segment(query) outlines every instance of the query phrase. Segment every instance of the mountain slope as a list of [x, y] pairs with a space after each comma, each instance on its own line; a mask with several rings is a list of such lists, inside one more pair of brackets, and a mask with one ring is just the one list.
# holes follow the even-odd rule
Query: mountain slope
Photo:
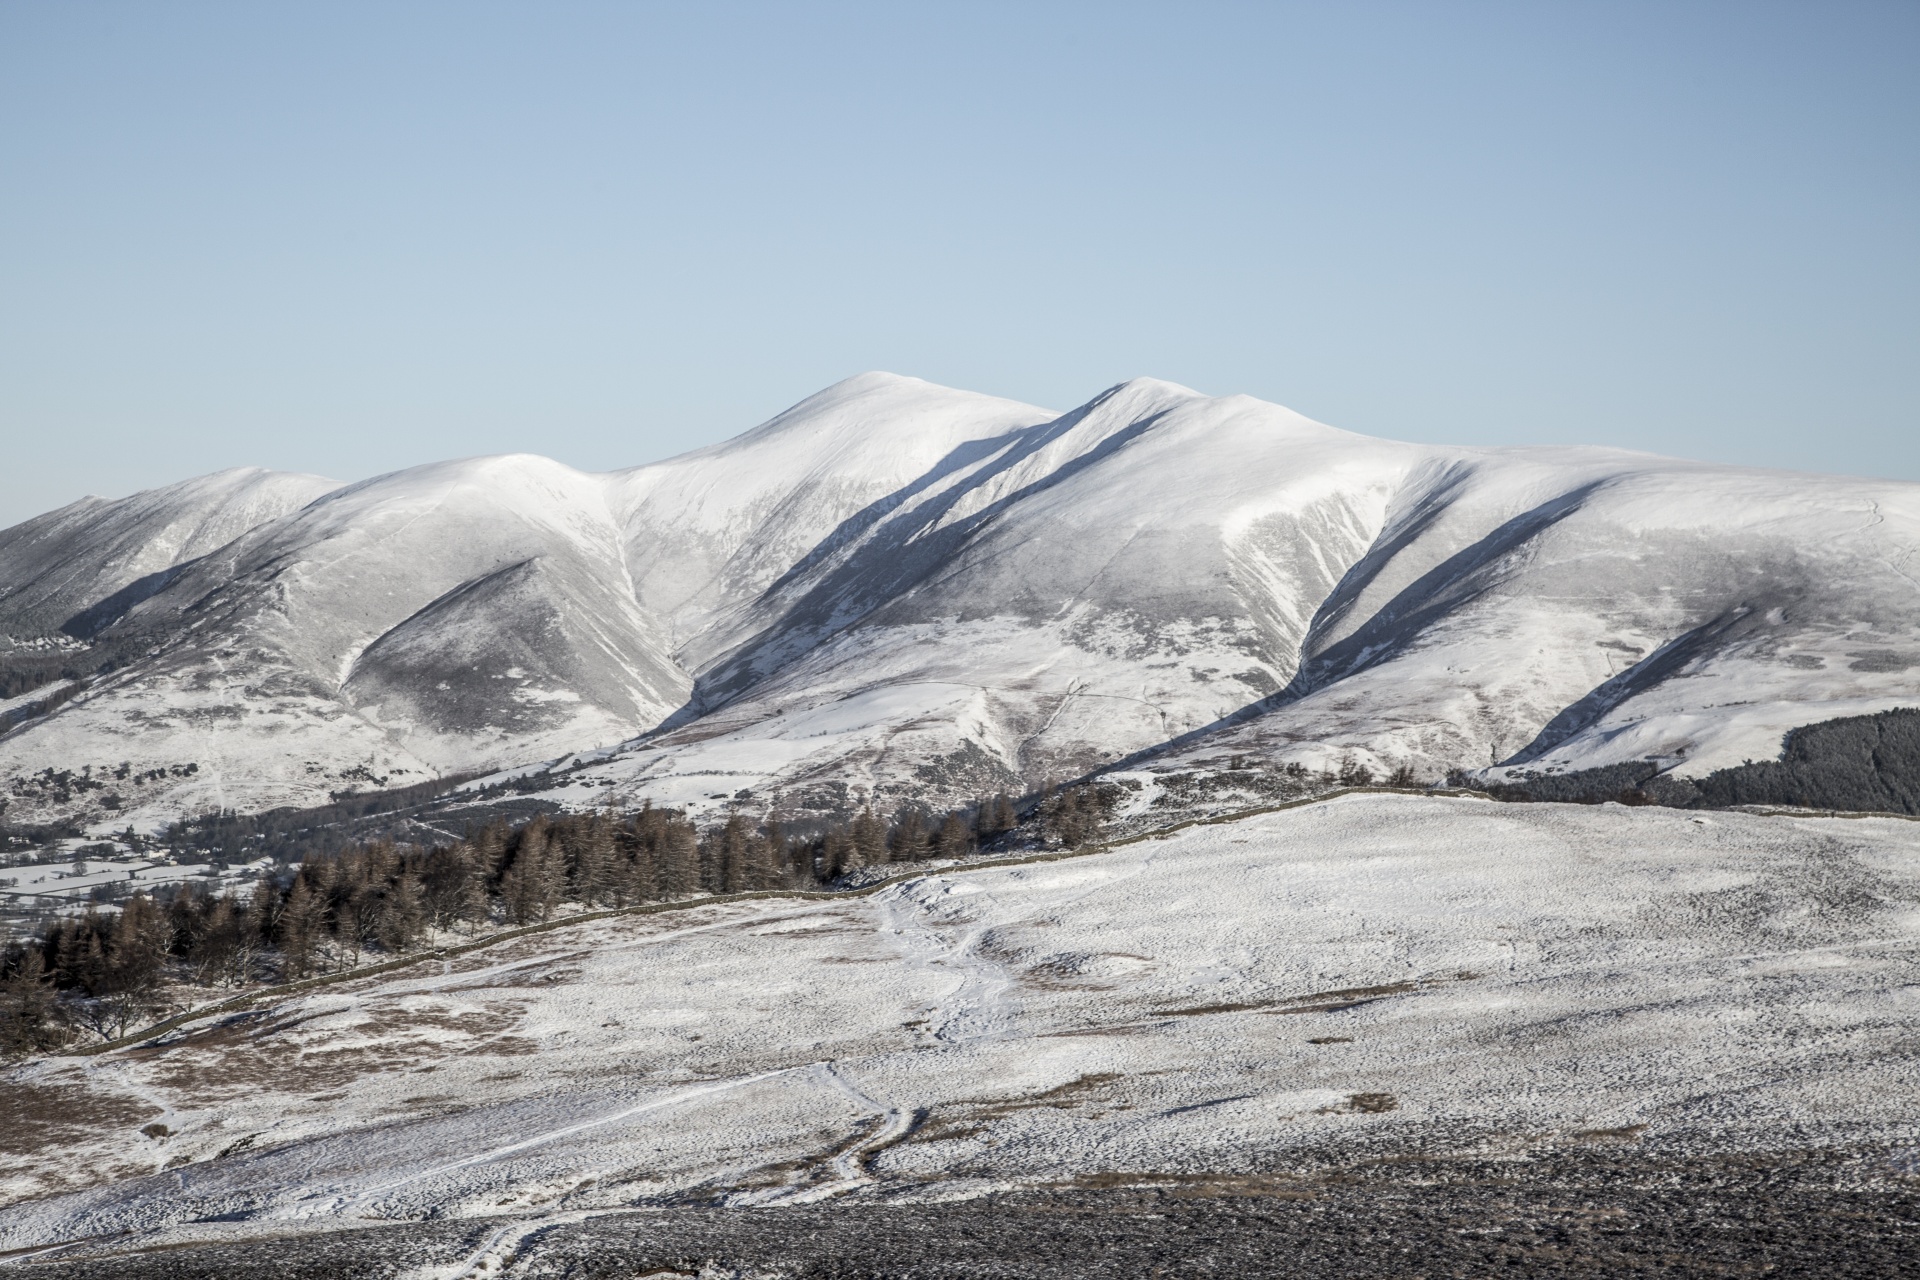
[[[97, 640], [143, 657], [0, 741], [9, 816], [159, 821], [196, 808], [312, 803], [337, 790], [571, 757], [577, 766], [549, 798], [825, 811], [908, 799], [937, 805], [1114, 768], [1140, 784], [1240, 757], [1325, 767], [1344, 757], [1433, 779], [1455, 768], [1567, 769], [1647, 757], [1684, 773], [1773, 755], [1792, 726], [1920, 700], [1920, 485], [1715, 467], [1602, 449], [1462, 449], [1357, 437], [1248, 397], [1214, 398], [1152, 379], [1126, 383], [1065, 414], [874, 373], [837, 384], [734, 441], [646, 467], [593, 476], [529, 455], [435, 464], [346, 487], [247, 529], [108, 609]], [[125, 583], [90, 567], [112, 557], [82, 537], [29, 579], [95, 580], [59, 607], [91, 608]]]
[[[784, 566], [755, 567], [769, 541], [817, 538], [950, 448], [953, 436], [1051, 417], [1046, 412], [885, 376], [867, 376], [828, 390], [759, 430], [746, 467], [726, 461], [727, 445], [649, 468], [600, 477], [527, 455], [424, 466], [339, 489], [184, 566], [118, 617], [99, 639], [147, 654], [49, 716], [0, 739], [0, 775], [9, 782], [9, 817], [86, 814], [151, 823], [201, 809], [323, 803], [335, 791], [402, 783], [617, 741], [652, 727], [685, 701], [689, 680], [670, 643], [674, 616], [690, 631]], [[704, 582], [690, 571], [700, 560], [661, 549], [675, 539], [700, 551], [710, 569]], [[900, 437], [892, 450], [861, 449], [874, 435]]]
[[110, 501], [92, 496], [0, 532], [0, 635], [25, 638], [68, 627], [84, 637], [115, 619], [110, 611], [75, 617], [109, 600], [128, 608], [141, 597], [137, 584], [145, 583], [149, 594], [159, 586], [158, 574], [215, 550], [260, 524], [279, 517], [338, 487], [337, 482], [313, 476], [239, 467]]
[[1489, 452], [1469, 461], [1470, 474], [1438, 476], [1405, 492], [1387, 532], [1323, 608], [1299, 675], [1259, 713], [1168, 756], [1188, 761], [1218, 752], [1353, 752], [1381, 763], [1571, 769], [1649, 758], [1689, 775], [1778, 753], [1784, 731], [1810, 721], [1886, 708], [1920, 696], [1920, 595], [1910, 574], [1920, 547], [1920, 485], [1722, 468], [1595, 450]]
[[811, 807], [834, 808], [869, 790], [949, 799], [1066, 776], [1213, 721], [1282, 686], [1293, 672], [1311, 606], [1364, 549], [1414, 449], [1348, 435], [1245, 397], [1219, 401], [1146, 379], [1113, 390], [1078, 411], [1014, 434], [915, 480], [886, 507], [810, 555], [741, 615], [732, 645], [697, 677], [692, 722], [590, 773], [623, 795], [649, 794], [686, 804], [768, 785], [803, 790]]
[[1214, 401], [1166, 384], [1133, 383], [1021, 438], [979, 464], [915, 488], [882, 520], [802, 564], [746, 614], [748, 637], [696, 680], [696, 720], [587, 768], [579, 780], [624, 798], [708, 805], [739, 794], [832, 809], [862, 794], [953, 803], [992, 787], [1028, 788], [1128, 758], [1152, 777], [1247, 757], [1327, 768], [1348, 755], [1381, 770], [1409, 766], [1420, 778], [1503, 763], [1560, 770], [1650, 755], [1686, 773], [1773, 755], [1792, 726], [1920, 697], [1920, 598], [1908, 573], [1920, 541], [1920, 486], [1714, 467], [1605, 450], [1465, 450], [1405, 446], [1347, 435], [1245, 397]]
[[610, 500], [620, 511], [636, 597], [668, 623], [670, 642], [686, 670], [697, 670], [741, 638], [734, 618], [808, 556], [845, 539], [933, 477], [964, 465], [1010, 434], [1053, 420], [1051, 411], [890, 374], [867, 373], [840, 382], [732, 441], [610, 476]]
[[[132, 609], [105, 638], [150, 637], [155, 655], [0, 744], [0, 760], [131, 764], [131, 775], [196, 766], [190, 781], [162, 781], [121, 800], [189, 808], [242, 807], [323, 801], [331, 791], [408, 781], [638, 732], [678, 705], [685, 684], [625, 588], [620, 532], [600, 480], [538, 457], [511, 457], [436, 464], [344, 488], [294, 514], [256, 529], [189, 567], [162, 591]], [[445, 665], [463, 666], [472, 678], [457, 690], [445, 678]], [[443, 650], [441, 664], [423, 660], [423, 647]]]

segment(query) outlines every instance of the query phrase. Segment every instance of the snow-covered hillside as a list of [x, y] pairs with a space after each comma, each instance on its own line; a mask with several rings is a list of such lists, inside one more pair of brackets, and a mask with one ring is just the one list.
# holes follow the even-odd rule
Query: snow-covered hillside
[[83, 635], [112, 622], [118, 613], [164, 587], [166, 572], [219, 548], [258, 525], [281, 516], [338, 487], [337, 482], [313, 476], [239, 467], [111, 501], [91, 496], [0, 532], [0, 643], [28, 641], [62, 629]]
[[1782, 733], [1797, 724], [1920, 700], [1920, 486], [1718, 468], [1599, 449], [1469, 450], [1409, 446], [1351, 436], [1249, 398], [1210, 399], [1168, 384], [1136, 381], [929, 478], [803, 562], [744, 612], [730, 646], [714, 645], [680, 724], [578, 771], [556, 799], [601, 793], [697, 806], [742, 799], [832, 807], [862, 793], [955, 800], [1000, 786], [1030, 787], [1118, 760], [1166, 773], [1243, 756], [1326, 768], [1345, 756], [1429, 778], [1503, 762], [1564, 769], [1653, 756], [1690, 772], [1777, 754]]
[[[824, 810], [912, 797], [939, 805], [1110, 767], [1175, 772], [1236, 756], [1323, 766], [1344, 756], [1430, 778], [1460, 767], [1570, 768], [1652, 756], [1689, 771], [1774, 755], [1788, 727], [1920, 700], [1920, 485], [1740, 470], [1598, 449], [1470, 449], [1407, 445], [1352, 435], [1245, 396], [1216, 399], [1151, 379], [1122, 384], [1067, 415], [871, 373], [834, 386], [735, 441], [661, 463], [595, 476], [527, 455], [436, 464], [353, 485], [260, 519], [102, 610], [99, 641], [143, 656], [0, 740], [9, 821], [67, 816], [151, 825], [190, 811], [323, 802], [331, 792], [570, 758], [578, 764], [552, 798]], [[61, 582], [60, 610], [82, 611], [128, 586], [111, 548], [74, 532], [68, 550], [0, 583]], [[161, 491], [124, 501], [168, 511]]]
[[486, 1214], [536, 1225], [678, 1197], [754, 1206], [846, 1195], [950, 1198], [1020, 1187], [1174, 1184], [1231, 1191], [1238, 1178], [1361, 1170], [1381, 1159], [1502, 1161], [1523, 1181], [1532, 1158], [1586, 1151], [1632, 1153], [1668, 1180], [1680, 1156], [1746, 1156], [1783, 1171], [1812, 1151], [1882, 1167], [1920, 1142], [1916, 1014], [1920, 873], [1909, 821], [1791, 819], [1372, 795], [1211, 826], [1063, 862], [927, 873], [864, 898], [740, 902], [598, 921], [288, 996], [93, 1059], [51, 1058], [9, 1069], [0, 1083], [16, 1104], [0, 1138], [0, 1254], [93, 1241], [128, 1248]]

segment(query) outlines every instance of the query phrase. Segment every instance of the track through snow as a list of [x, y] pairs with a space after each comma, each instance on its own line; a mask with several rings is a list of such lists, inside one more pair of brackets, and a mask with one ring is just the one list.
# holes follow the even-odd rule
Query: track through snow
[[[1010, 925], [1032, 925], [1037, 918], [1021, 915], [1021, 891], [1037, 873], [1045, 884], [1059, 882], [1047, 869], [1036, 873], [1021, 869], [1011, 870], [997, 890], [989, 890], [967, 871], [921, 877], [882, 892], [874, 903], [885, 931], [894, 937], [907, 961], [934, 976], [951, 978], [955, 985], [928, 1005], [923, 1016], [936, 1040], [956, 1044], [1001, 1039], [1016, 1034], [1015, 1015], [1020, 1007], [1018, 979], [1004, 958], [992, 954], [997, 937]], [[1047, 915], [1058, 915], [1110, 883], [1140, 875], [1152, 866], [1156, 851], [1149, 843], [1125, 863], [1110, 868], [1103, 862], [1083, 892], [1063, 896], [1056, 892], [1044, 899]]]
[[[838, 1197], [962, 1197], [1000, 1188], [1079, 1186], [1137, 1178], [1234, 1178], [1396, 1159], [1512, 1159], [1598, 1147], [1664, 1158], [1721, 1152], [1749, 1162], [1822, 1147], [1886, 1172], [1920, 1141], [1920, 825], [1904, 821], [1716, 816], [1371, 794], [1206, 826], [1075, 860], [933, 873], [858, 899], [704, 905], [679, 914], [606, 920], [513, 940], [426, 973], [375, 975], [88, 1060], [53, 1059], [10, 1069], [3, 1085], [58, 1109], [61, 1124], [0, 1143], [0, 1251], [159, 1245], [431, 1217], [503, 1219], [435, 1276], [495, 1274], [533, 1233], [595, 1214], [660, 1203], [796, 1205]], [[154, 1139], [140, 1128], [164, 1112], [171, 1134]]]

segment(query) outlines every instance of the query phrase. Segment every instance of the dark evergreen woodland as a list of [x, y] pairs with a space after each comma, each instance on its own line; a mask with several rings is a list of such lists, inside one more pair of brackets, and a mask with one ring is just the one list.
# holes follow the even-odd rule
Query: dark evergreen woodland
[[[1593, 803], [1657, 804], [1685, 808], [1724, 808], [1747, 805], [1920, 815], [1920, 710], [1903, 708], [1866, 716], [1841, 718], [1795, 729], [1786, 734], [1778, 761], [1747, 762], [1693, 779], [1670, 777], [1660, 763], [1633, 762], [1560, 774], [1541, 773], [1485, 788], [1499, 799]], [[1473, 779], [1462, 773], [1451, 780], [1472, 787]]]
[[150, 1023], [181, 1004], [180, 986], [222, 989], [353, 969], [373, 954], [401, 954], [434, 937], [552, 920], [564, 907], [615, 908], [700, 895], [819, 887], [860, 868], [932, 858], [961, 858], [1016, 826], [1012, 800], [1001, 794], [968, 810], [935, 815], [905, 808], [887, 822], [868, 809], [813, 834], [788, 833], [777, 821], [753, 822], [738, 813], [702, 832], [676, 811], [647, 807], [622, 819], [609, 812], [536, 817], [515, 828], [495, 820], [453, 843], [424, 847], [381, 839], [309, 857], [287, 875], [261, 880], [245, 895], [185, 887], [164, 897], [135, 896], [119, 907], [51, 921], [35, 937], [0, 951], [0, 1059], [53, 1048], [78, 1038], [112, 1039]]

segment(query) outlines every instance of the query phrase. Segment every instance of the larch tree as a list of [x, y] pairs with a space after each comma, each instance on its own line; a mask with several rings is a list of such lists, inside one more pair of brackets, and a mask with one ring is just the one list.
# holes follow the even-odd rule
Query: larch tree
[[972, 827], [961, 813], [956, 811], [948, 814], [939, 827], [935, 840], [938, 856], [945, 858], [961, 858], [971, 854], [975, 847]]
[[306, 875], [296, 876], [280, 913], [278, 941], [282, 959], [283, 976], [292, 979], [304, 978], [314, 972], [317, 954], [325, 939], [327, 911], [326, 899], [310, 887]]
[[740, 892], [755, 887], [751, 857], [751, 842], [749, 826], [738, 812], [731, 814], [718, 834], [716, 856], [718, 865], [719, 891], [726, 893]]
[[568, 876], [571, 894], [577, 901], [597, 906], [609, 897], [615, 878], [613, 828], [612, 820], [602, 813], [571, 819], [566, 826], [565, 842], [568, 858]]
[[887, 836], [886, 827], [868, 806], [855, 816], [849, 833], [851, 848], [847, 864], [848, 869], [882, 865], [888, 861]]
[[502, 896], [510, 919], [521, 924], [548, 919], [559, 902], [564, 889], [564, 866], [558, 850], [548, 838], [547, 823], [543, 817], [537, 817], [521, 830], [511, 861], [501, 880]]
[[897, 862], [910, 862], [924, 859], [929, 851], [927, 824], [918, 809], [904, 807], [897, 816], [890, 833], [889, 841], [891, 860]]

